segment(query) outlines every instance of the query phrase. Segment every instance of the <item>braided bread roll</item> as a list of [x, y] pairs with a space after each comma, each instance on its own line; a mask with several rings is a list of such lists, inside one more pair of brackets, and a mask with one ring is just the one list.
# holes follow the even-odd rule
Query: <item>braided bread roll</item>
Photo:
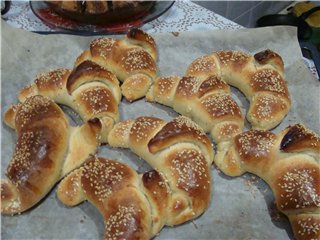
[[285, 129], [277, 135], [269, 131], [257, 130], [248, 131], [237, 135], [229, 145], [218, 144], [218, 151], [214, 161], [218, 167], [226, 174], [230, 176], [238, 176], [247, 171], [257, 175], [267, 182], [273, 191], [278, 209], [288, 216], [296, 239], [320, 239], [320, 167], [319, 163], [320, 157], [320, 137], [300, 124], [296, 124]]
[[120, 40], [112, 38], [101, 38], [93, 40], [90, 45], [90, 48], [82, 53], [77, 59], [75, 63], [76, 66], [87, 60], [90, 60], [104, 67], [115, 74], [120, 81], [123, 82], [121, 89], [123, 95], [128, 101], [132, 101], [144, 97], [155, 78], [157, 74], [157, 66], [156, 68], [157, 54], [156, 45], [154, 40], [151, 36], [139, 29], [131, 29], [125, 38]]
[[248, 121], [252, 124], [252, 128], [266, 130], [271, 129], [278, 125], [290, 110], [291, 102], [288, 90], [287, 85], [283, 78], [284, 66], [282, 59], [278, 54], [270, 50], [265, 50], [252, 56], [240, 51], [218, 51], [201, 57], [192, 62], [187, 69], [187, 76], [195, 76], [202, 79], [212, 75], [218, 76], [228, 83], [237, 88], [246, 96], [250, 103], [250, 106], [247, 115]]
[[[103, 67], [91, 61], [84, 61], [72, 71], [65, 69], [57, 69], [38, 75], [33, 83], [22, 89], [18, 96], [19, 99], [22, 103], [28, 96], [40, 95], [48, 97], [52, 99], [56, 102], [70, 107], [79, 114], [83, 121], [88, 121], [92, 119], [98, 118], [102, 125], [101, 136], [106, 136], [115, 123], [119, 121], [119, 111], [118, 106], [121, 100], [121, 94], [118, 80], [115, 75]], [[100, 139], [104, 144], [107, 140], [105, 139]]]
[[104, 217], [106, 225], [106, 239], [150, 239], [160, 231], [164, 225], [176, 225], [195, 218], [202, 214], [209, 205], [211, 192], [211, 183], [210, 168], [213, 158], [212, 146], [208, 138], [202, 130], [188, 118], [179, 117], [167, 123], [159, 118], [149, 117], [140, 117], [134, 120], [128, 120], [116, 124], [109, 135], [109, 144], [114, 147], [130, 148], [134, 152], [147, 161], [155, 169], [140, 175], [127, 166], [114, 161], [91, 157], [83, 167], [74, 171], [61, 182], [58, 188], [58, 198], [68, 206], [73, 206], [87, 199], [96, 206]]
[[4, 119], [7, 125], [16, 129], [18, 138], [14, 154], [10, 162], [6, 174], [9, 180], [1, 180], [1, 213], [8, 214], [13, 214], [22, 212], [30, 208], [40, 201], [51, 189], [58, 180], [67, 173], [83, 163], [87, 157], [95, 152], [99, 143], [97, 136], [101, 127], [99, 122], [89, 122], [80, 127], [70, 127], [66, 118], [63, 112], [52, 100], [39, 96], [34, 96], [27, 99], [23, 104], [13, 105], [5, 114]]
[[[166, 225], [174, 225], [182, 223], [198, 216], [207, 208], [210, 199], [211, 185], [210, 168], [213, 158], [213, 150], [211, 142], [201, 128], [188, 118], [181, 116], [167, 123], [160, 119], [152, 117], [140, 117], [134, 120], [128, 120], [116, 124], [109, 134], [108, 139], [110, 146], [117, 147], [128, 148], [143, 159], [147, 161], [150, 166], [161, 174], [169, 188], [170, 195], [168, 208], [161, 211], [166, 211]], [[157, 206], [158, 204], [155, 198], [153, 205]]]
[[74, 206], [86, 200], [93, 204], [100, 212], [104, 219], [105, 225], [105, 239], [149, 239], [153, 236], [150, 204], [144, 194], [141, 178], [136, 172], [128, 166], [116, 161], [92, 156], [85, 162], [83, 166], [74, 171], [62, 180], [58, 187], [57, 193], [58, 199], [68, 206]]
[[188, 116], [203, 128], [205, 132], [210, 132], [213, 139], [217, 143], [225, 141], [231, 138], [242, 131], [244, 124], [244, 118], [237, 103], [232, 98], [230, 88], [220, 77], [213, 75], [207, 78], [198, 78], [190, 76], [186, 77], [163, 77], [157, 78], [146, 96], [147, 101], [155, 102], [172, 107], [175, 111], [185, 116]]

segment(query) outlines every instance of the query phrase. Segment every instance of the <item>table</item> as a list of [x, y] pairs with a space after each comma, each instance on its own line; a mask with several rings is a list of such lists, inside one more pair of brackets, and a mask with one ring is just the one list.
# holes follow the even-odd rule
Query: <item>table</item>
[[[169, 32], [178, 32], [195, 30], [214, 29], [238, 29], [243, 27], [221, 16], [198, 5], [188, 0], [177, 0], [167, 12], [158, 18], [144, 25], [142, 29], [150, 33]], [[4, 15], [6, 22], [15, 27], [31, 31], [47, 31], [49, 32], [56, 31], [46, 25], [33, 14], [28, 1], [12, 1], [10, 11]], [[188, 19], [188, 21], [184, 20]]]
[[[244, 27], [219, 15], [188, 0], [177, 0], [170, 9], [158, 18], [142, 26], [141, 29], [149, 33], [174, 32], [195, 31], [221, 29], [240, 29]], [[8, 13], [1, 17], [9, 24], [14, 27], [24, 29], [29, 31], [48, 32], [54, 32], [58, 29], [53, 29], [46, 25], [37, 17], [33, 14], [28, 1], [24, 0], [22, 1], [12, 1], [11, 7]], [[312, 60], [304, 58], [306, 64], [315, 77], [319, 79], [315, 66]]]
[[[63, 223], [58, 226], [52, 222], [52, 219], [61, 219], [61, 215], [58, 214], [64, 209], [60, 208], [60, 211], [58, 211], [59, 207], [57, 205], [59, 203], [55, 199], [54, 191], [49, 198], [40, 205], [38, 209], [34, 209], [33, 211], [30, 211], [39, 221], [40, 224], [37, 225], [37, 221], [31, 221], [28, 219], [24, 221], [26, 222], [25, 226], [27, 226], [26, 230], [23, 234], [29, 233], [28, 232], [30, 225], [34, 225], [32, 229], [36, 229], [39, 233], [44, 233], [47, 227], [51, 229], [56, 229], [56, 231], [52, 231], [56, 234], [55, 238], [60, 238], [58, 234], [62, 232], [67, 231], [70, 226], [72, 226], [78, 231], [82, 234], [81, 230], [92, 229], [96, 227], [93, 221], [89, 226], [89, 217], [86, 218], [81, 216], [90, 216], [92, 209], [89, 204], [83, 205], [79, 208], [70, 209], [70, 211], [79, 211], [80, 215], [79, 214], [80, 218], [76, 218], [74, 223], [78, 225], [67, 224], [69, 223], [66, 220], [66, 215], [71, 216], [73, 214], [66, 213], [64, 216]], [[142, 27], [149, 32], [154, 31], [187, 31], [202, 30], [210, 28], [210, 29], [227, 28], [242, 28], [238, 25], [230, 22], [230, 26], [222, 27], [219, 23], [223, 24], [223, 21], [217, 21], [220, 22], [215, 25], [210, 25], [210, 21], [208, 24], [204, 24], [201, 19], [205, 17], [205, 13], [209, 12], [207, 16], [215, 17], [218, 19], [224, 19], [219, 16], [204, 9], [200, 8], [197, 16], [192, 17], [192, 16], [186, 14], [192, 14], [192, 12], [187, 12], [186, 8], [191, 11], [197, 11], [197, 6], [194, 6], [194, 8], [189, 8], [186, 6], [193, 6], [193, 3], [185, 2], [178, 2], [184, 4], [180, 9], [176, 7], [180, 5], [175, 5], [170, 11], [166, 13], [166, 16], [162, 16], [163, 19], [159, 19], [154, 21], [148, 24], [155, 24], [154, 27], [146, 25]], [[223, 195], [215, 194], [215, 201], [213, 202], [214, 206], [210, 210], [214, 209], [219, 211], [223, 213], [232, 213], [232, 216], [234, 216], [234, 211], [231, 209], [239, 209], [238, 214], [239, 212], [238, 218], [242, 221], [239, 223], [243, 223], [243, 219], [245, 219], [245, 217], [253, 219], [253, 221], [258, 221], [255, 219], [262, 219], [259, 217], [254, 219], [253, 217], [257, 214], [263, 215], [267, 219], [269, 224], [272, 224], [269, 219], [269, 215], [265, 212], [269, 210], [265, 208], [265, 204], [266, 200], [264, 199], [264, 195], [262, 195], [256, 187], [254, 190], [250, 187], [248, 191], [252, 191], [251, 195], [242, 193], [243, 189], [241, 186], [247, 186], [243, 182], [237, 181], [240, 179], [234, 179], [235, 186], [240, 186], [235, 189], [239, 189], [240, 195], [243, 199], [245, 194], [252, 200], [246, 202], [246, 206], [242, 206], [236, 205], [238, 203], [230, 204], [225, 204], [228, 206], [223, 206], [225, 200]], [[216, 214], [208, 215], [214, 212], [207, 211], [201, 218], [197, 219], [195, 223], [193, 222], [187, 225], [180, 226], [178, 231], [187, 233], [193, 230], [192, 224], [194, 224], [194, 228], [200, 232], [201, 229], [203, 229], [203, 226], [208, 226], [208, 222], [207, 219], [210, 219], [210, 223], [214, 225], [219, 228], [226, 229], [225, 231], [231, 232], [230, 236], [233, 230], [230, 226], [234, 226], [239, 228], [240, 224], [234, 221], [235, 218], [231, 217], [225, 217], [230, 220], [229, 224], [224, 224], [224, 222], [219, 219], [215, 219], [215, 222], [211, 216], [220, 216]], [[217, 171], [214, 178], [216, 186], [227, 186], [228, 190], [230, 185], [224, 185], [226, 184], [230, 184], [233, 180], [220, 177], [217, 177]], [[257, 228], [252, 228], [249, 223], [247, 225], [245, 221], [241, 231], [245, 232], [244, 233], [241, 238], [245, 238], [245, 234], [250, 233], [250, 231], [256, 231]], [[255, 208], [255, 211], [247, 211], [246, 208], [252, 207], [256, 199], [261, 198], [261, 208]], [[172, 19], [177, 16], [178, 13], [185, 15], [180, 15], [180, 19], [187, 19], [183, 16], [188, 16], [190, 21], [191, 19], [193, 24], [189, 23], [182, 21], [178, 21], [174, 22]], [[12, 226], [16, 226], [23, 229], [21, 224], [14, 224], [15, 218], [10, 218], [10, 221], [7, 221], [7, 230]], [[32, 43], [37, 41], [27, 41], [26, 35], [31, 35], [41, 37], [43, 37], [38, 34], [29, 34], [21, 31], [25, 35], [20, 35], [26, 42]], [[166, 232], [163, 232], [159, 235], [164, 239], [168, 236], [164, 234], [174, 234], [172, 233], [178, 230], [174, 229], [171, 229]], [[45, 206], [49, 206], [55, 211], [46, 212], [39, 215], [37, 210], [41, 211], [41, 209], [49, 209]], [[210, 36], [209, 40], [203, 42], [204, 38], [199, 38], [200, 42], [214, 43], [212, 46], [213, 48], [216, 43], [211, 39], [214, 39], [213, 36]], [[109, 152], [101, 155], [110, 156], [110, 158], [118, 158], [119, 153], [114, 151], [112, 157]], [[6, 145], [12, 149], [13, 144], [10, 142], [8, 142], [8, 138], [6, 136]], [[227, 39], [233, 44], [228, 46], [234, 46], [235, 41], [232, 36]], [[16, 100], [13, 94], [3, 94], [5, 99], [5, 95], [10, 95], [14, 99], [10, 103]], [[150, 109], [150, 105], [143, 105], [142, 109]], [[50, 36], [45, 37], [61, 37], [55, 33]], [[27, 215], [23, 214], [18, 218], [22, 218], [26, 219]], [[29, 66], [27, 66], [26, 70], [31, 71], [32, 68]], [[20, 81], [27, 81], [28, 78], [24, 78]], [[220, 237], [215, 234], [217, 233], [212, 234], [213, 237]], [[220, 35], [215, 33], [217, 32], [215, 30], [213, 35]], [[13, 85], [17, 83], [12, 84], [10, 81], [6, 81], [11, 84], [9, 85]], [[196, 36], [193, 32], [189, 35]], [[205, 231], [201, 231], [204, 235], [201, 236], [205, 236]], [[25, 9], [30, 11], [27, 5]], [[7, 91], [12, 93], [17, 92], [16, 91]], [[46, 215], [50, 215], [50, 218], [46, 218]], [[32, 53], [36, 52], [35, 50], [31, 50]], [[164, 41], [159, 41], [161, 45]], [[11, 39], [22, 39], [20, 38], [13, 38]], [[14, 138], [9, 138], [10, 140], [14, 140]], [[54, 32], [52, 29], [47, 30]], [[18, 70], [13, 73], [17, 74]], [[35, 30], [39, 30], [39, 28], [35, 28]], [[19, 47], [18, 44], [12, 46], [16, 46]], [[258, 232], [262, 232], [259, 228]], [[313, 93], [308, 91], [308, 94]], [[3, 110], [6, 106], [8, 105], [4, 105]], [[273, 217], [272, 212], [270, 217]], [[171, 68], [176, 68], [176, 64], [175, 66]], [[8, 133], [13, 134], [12, 131]], [[266, 189], [264, 186], [262, 190]], [[230, 207], [229, 210], [225, 208]], [[85, 223], [82, 225], [81, 221]], [[18, 19], [19, 17], [22, 15], [18, 15]], [[78, 39], [78, 36], [74, 37]], [[293, 37], [289, 39], [295, 39]], [[35, 45], [34, 48], [38, 48]], [[6, 49], [12, 49], [11, 47]], [[47, 61], [43, 61], [44, 64]], [[7, 156], [11, 156], [8, 153]], [[217, 190], [217, 187], [213, 188]], [[90, 214], [84, 214], [88, 212]], [[210, 224], [208, 228], [211, 228]], [[11, 230], [15, 230], [12, 227]], [[259, 235], [253, 235], [256, 237]], [[205, 222], [206, 225], [202, 224]], [[35, 17], [31, 15], [30, 17]], [[36, 25], [31, 25], [34, 27]], [[39, 25], [45, 27], [47, 26]], [[167, 35], [172, 35], [171, 33]], [[285, 40], [281, 42], [286, 42]], [[185, 59], [184, 57], [180, 59]], [[27, 75], [32, 75], [31, 73]], [[12, 79], [17, 79], [16, 77]], [[218, 191], [214, 193], [219, 193]], [[219, 199], [220, 195], [222, 197]], [[51, 205], [52, 203], [56, 205]], [[15, 236], [14, 234], [10, 236]], [[282, 234], [285, 236], [287, 234]], [[25, 12], [20, 13], [24, 14]], [[267, 42], [271, 42], [270, 40]], [[149, 112], [153, 112], [149, 110]], [[64, 64], [61, 65], [65, 66]], [[257, 193], [257, 195], [254, 194]], [[166, 238], [169, 239], [169, 237]], [[30, 25], [25, 25], [28, 26]], [[179, 34], [182, 35], [184, 34]], [[203, 48], [198, 48], [201, 49]], [[180, 52], [182, 51], [177, 51]], [[181, 65], [180, 68], [181, 70]], [[125, 104], [127, 103], [122, 103]], [[273, 231], [268, 231], [271, 232]]]

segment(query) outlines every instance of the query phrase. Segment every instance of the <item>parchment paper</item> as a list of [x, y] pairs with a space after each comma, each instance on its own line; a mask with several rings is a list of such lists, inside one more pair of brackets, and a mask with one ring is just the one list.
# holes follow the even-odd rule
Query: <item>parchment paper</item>
[[[301, 122], [318, 132], [320, 127], [319, 120], [319, 101], [320, 94], [319, 81], [314, 78], [303, 62], [299, 46], [296, 37], [296, 30], [292, 27], [268, 27], [270, 28], [235, 30], [219, 30], [199, 32], [188, 32], [177, 34], [166, 33], [153, 35], [158, 45], [159, 57], [159, 75], [183, 75], [188, 64], [197, 57], [213, 51], [230, 49], [241, 50], [252, 53], [269, 48], [279, 53], [284, 58], [286, 78], [293, 101], [292, 108], [287, 117], [273, 132], [278, 132], [290, 124]], [[155, 239], [283, 239], [292, 238], [292, 232], [288, 220], [275, 209], [273, 194], [265, 183], [252, 175], [248, 174], [235, 178], [226, 177], [212, 166], [213, 188], [211, 205], [204, 214], [197, 219], [173, 228], [165, 227]], [[36, 74], [60, 67], [72, 68], [75, 59], [83, 50], [88, 48], [90, 41], [95, 37], [84, 37], [68, 35], [41, 35], [11, 28], [2, 21], [2, 32], [1, 77], [2, 81], [1, 98], [1, 116], [9, 106], [17, 102], [16, 93], [24, 86], [32, 81]], [[2, 216], [1, 231], [1, 239], [102, 239], [104, 231], [103, 220], [98, 211], [87, 202], [73, 208], [68, 208], [59, 202], [53, 189], [43, 201], [31, 210], [20, 215], [14, 216]], [[155, 104], [149, 104], [143, 99], [131, 104], [123, 100], [120, 106], [121, 120], [142, 115], [156, 116], [168, 120], [178, 115], [169, 108]], [[99, 150], [98, 155], [125, 162], [140, 172], [145, 171], [149, 166], [128, 150], [112, 149], [107, 146], [102, 146]], [[15, 132], [2, 123], [1, 177], [5, 178], [4, 173], [14, 150], [16, 139]], [[248, 108], [248, 101], [234, 88], [233, 95], [245, 115]], [[247, 122], [246, 129], [251, 126]]]

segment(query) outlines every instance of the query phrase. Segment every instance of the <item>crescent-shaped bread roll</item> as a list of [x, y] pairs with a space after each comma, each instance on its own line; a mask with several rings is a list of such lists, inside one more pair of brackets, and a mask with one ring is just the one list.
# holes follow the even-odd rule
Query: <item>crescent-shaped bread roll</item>
[[193, 61], [188, 67], [186, 76], [194, 76], [203, 79], [213, 75], [220, 77], [227, 83], [237, 88], [246, 96], [250, 103], [250, 106], [247, 115], [247, 119], [252, 125], [253, 129], [269, 130], [277, 126], [283, 119], [289, 111], [291, 106], [291, 101], [286, 82], [284, 79], [284, 65], [281, 56], [270, 50], [267, 50], [257, 53], [253, 56], [240, 51], [218, 51], [201, 57]]
[[[22, 89], [18, 95], [19, 100], [22, 102], [28, 97], [38, 95], [49, 97], [57, 103], [65, 105], [71, 108], [80, 115], [83, 121], [88, 121], [97, 118], [101, 123], [102, 127], [101, 131], [101, 135], [106, 136], [114, 124], [119, 121], [119, 111], [118, 106], [121, 100], [121, 94], [118, 80], [115, 75], [106, 69], [91, 61], [85, 61], [71, 71], [67, 69], [58, 69], [43, 73], [38, 75], [34, 82]], [[105, 143], [106, 139], [100, 140]]]
[[290, 221], [296, 239], [320, 239], [320, 167], [319, 163], [320, 159], [320, 136], [300, 124], [296, 124], [288, 127], [278, 134], [263, 130], [253, 130], [242, 133], [234, 137], [233, 141], [227, 144], [220, 144], [214, 161], [218, 167], [226, 174], [230, 176], [238, 176], [248, 171], [260, 177], [268, 183], [274, 194], [277, 207], [280, 211], [287, 215]]
[[101, 128], [100, 122], [89, 121], [80, 127], [70, 127], [68, 122], [62, 110], [50, 99], [40, 96], [31, 96], [23, 104], [13, 105], [5, 114], [4, 119], [7, 125], [15, 129], [17, 133], [17, 142], [15, 150], [6, 172], [7, 180], [1, 180], [1, 213], [6, 214], [13, 214], [20, 213], [32, 207], [40, 201], [64, 175], [81, 165], [90, 154], [94, 154], [99, 144], [99, 135]]
[[244, 124], [244, 118], [237, 103], [232, 99], [229, 85], [224, 82], [220, 77], [214, 75], [203, 79], [191, 76], [183, 77], [160, 77], [156, 79], [153, 85], [148, 92], [146, 98], [148, 101], [155, 102], [171, 107], [177, 112], [185, 116], [188, 116], [203, 128], [205, 132], [210, 132], [213, 139], [216, 143], [226, 141], [242, 131]]
[[212, 146], [208, 138], [199, 126], [186, 117], [179, 117], [169, 122], [153, 117], [141, 117], [134, 120], [122, 121], [115, 125], [109, 135], [109, 144], [114, 147], [122, 147], [129, 148], [135, 153], [147, 161], [155, 169], [140, 175], [124, 164], [111, 160], [94, 157], [89, 158], [82, 167], [71, 172], [59, 185], [57, 194], [59, 199], [68, 206], [74, 206], [85, 200], [89, 200], [97, 208], [103, 216], [105, 221], [105, 239], [151, 239], [166, 225], [173, 226], [193, 219], [201, 215], [209, 205], [211, 196], [211, 179], [210, 168], [213, 157]]
[[157, 74], [157, 65], [156, 67], [157, 55], [156, 44], [154, 40], [151, 36], [139, 29], [131, 29], [123, 39], [105, 38], [99, 38], [92, 41], [89, 49], [84, 51], [76, 60], [75, 65], [77, 66], [83, 62], [89, 60], [94, 62], [104, 67], [115, 74], [122, 83], [123, 81], [121, 88], [123, 96], [129, 101], [133, 101], [145, 96], [149, 88], [153, 82]]

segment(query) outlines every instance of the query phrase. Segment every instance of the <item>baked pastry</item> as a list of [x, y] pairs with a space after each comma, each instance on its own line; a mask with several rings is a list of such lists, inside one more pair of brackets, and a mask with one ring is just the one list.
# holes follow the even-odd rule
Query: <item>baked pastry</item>
[[15, 129], [18, 136], [16, 147], [6, 173], [8, 180], [1, 180], [1, 213], [6, 214], [11, 214], [20, 213], [30, 208], [40, 201], [52, 188], [60, 178], [70, 171], [82, 164], [87, 157], [95, 152], [99, 143], [97, 137], [101, 127], [99, 122], [89, 122], [79, 127], [70, 127], [66, 118], [62, 110], [50, 99], [40, 96], [34, 96], [27, 99], [23, 104], [13, 105], [5, 114], [4, 119], [7, 125]]
[[129, 120], [117, 123], [109, 134], [108, 141], [112, 147], [128, 148], [148, 162], [154, 170], [139, 175], [127, 166], [117, 162], [100, 158], [90, 158], [81, 168], [74, 171], [59, 184], [58, 191], [58, 198], [67, 205], [73, 206], [87, 199], [96, 206], [104, 217], [106, 225], [105, 232], [106, 239], [150, 239], [160, 231], [164, 225], [172, 225], [180, 224], [197, 217], [203, 213], [210, 203], [211, 189], [211, 181], [210, 168], [213, 158], [213, 151], [211, 143], [201, 128], [189, 119], [181, 116], [167, 123], [161, 119], [152, 117], [140, 117], [134, 120]]
[[199, 216], [209, 204], [211, 179], [209, 171], [213, 158], [213, 150], [211, 142], [201, 128], [187, 117], [180, 116], [167, 123], [159, 118], [149, 117], [140, 117], [134, 120], [123, 121], [116, 124], [109, 134], [108, 138], [108, 142], [111, 147], [115, 147], [128, 148], [147, 162], [153, 168], [163, 175], [171, 189], [171, 201], [167, 218], [168, 225], [173, 225], [178, 224]]
[[51, 9], [62, 16], [78, 21], [81, 23], [94, 24], [114, 24], [124, 22], [133, 21], [140, 18], [148, 13], [148, 12], [154, 5], [155, 1], [120, 1], [116, 0], [112, 1], [105, 1], [101, 0], [95, 1], [86, 1], [64, 0], [59, 1], [45, 1]]
[[230, 176], [238, 176], [247, 171], [257, 175], [267, 182], [273, 191], [278, 209], [288, 216], [296, 239], [320, 239], [320, 167], [319, 163], [320, 157], [320, 136], [300, 124], [296, 124], [288, 127], [278, 134], [275, 134], [269, 131], [257, 130], [248, 131], [237, 135], [229, 145], [218, 145], [218, 150], [214, 161], [218, 168], [226, 174]]
[[216, 143], [226, 141], [242, 131], [244, 124], [244, 118], [237, 103], [232, 99], [229, 85], [224, 82], [221, 78], [215, 75], [212, 75], [206, 78], [199, 78], [190, 76], [184, 77], [161, 77], [157, 78], [145, 97], [148, 101], [155, 102], [171, 107], [177, 112], [192, 119], [203, 128], [205, 132], [210, 132], [213, 139]]
[[[97, 118], [102, 123], [101, 136], [108, 134], [114, 123], [119, 121], [119, 111], [118, 106], [121, 99], [121, 94], [118, 80], [115, 75], [106, 69], [95, 63], [90, 61], [84, 61], [74, 69], [72, 71], [67, 69], [58, 69], [43, 73], [38, 75], [33, 83], [22, 89], [18, 95], [19, 100], [23, 102], [28, 96], [41, 95], [51, 98], [57, 103], [68, 106], [78, 113], [84, 122]], [[101, 139], [101, 142], [105, 143], [107, 139]]]
[[[92, 156], [85, 162], [83, 166], [74, 171], [61, 181], [58, 187], [57, 193], [58, 199], [68, 206], [74, 206], [86, 200], [93, 204], [100, 212], [104, 219], [105, 225], [105, 239], [150, 239], [152, 235], [151, 207], [145, 195], [141, 177], [130, 167], [117, 161]], [[164, 182], [160, 182], [164, 184], [163, 187], [159, 186], [160, 189], [159, 194], [166, 190]]]
[[192, 62], [188, 68], [186, 76], [195, 76], [202, 79], [212, 75], [216, 75], [220, 77], [229, 84], [239, 89], [246, 96], [250, 103], [250, 106], [247, 115], [247, 119], [252, 125], [253, 129], [269, 130], [277, 126], [283, 119], [289, 111], [291, 106], [291, 101], [286, 83], [284, 80], [284, 65], [281, 57], [276, 53], [270, 50], [265, 50], [252, 56], [246, 53], [238, 51], [218, 51], [201, 57]]
[[137, 29], [131, 29], [125, 38], [119, 40], [112, 38], [101, 38], [93, 40], [90, 45], [90, 48], [82, 53], [76, 60], [75, 65], [77, 66], [83, 62], [89, 60], [94, 62], [102, 66], [115, 74], [120, 81], [123, 82], [121, 89], [123, 95], [128, 101], [132, 101], [144, 97], [155, 78], [157, 74], [157, 69], [156, 65], [157, 57], [157, 51], [155, 42], [152, 37], [141, 30]]

